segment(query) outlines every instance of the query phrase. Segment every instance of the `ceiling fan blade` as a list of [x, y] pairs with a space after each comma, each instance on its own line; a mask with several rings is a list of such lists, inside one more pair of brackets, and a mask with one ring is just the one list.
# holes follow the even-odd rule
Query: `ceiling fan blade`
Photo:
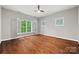
[[41, 10], [39, 11], [43, 12], [45, 11]]
[[40, 10], [40, 5], [38, 5], [38, 10]]

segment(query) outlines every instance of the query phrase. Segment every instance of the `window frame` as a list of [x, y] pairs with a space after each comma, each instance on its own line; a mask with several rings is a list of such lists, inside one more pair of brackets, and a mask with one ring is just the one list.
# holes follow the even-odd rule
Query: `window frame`
[[[17, 34], [26, 34], [32, 33], [33, 32], [32, 28], [33, 30], [33, 25], [32, 21], [27, 19], [28, 18], [24, 18], [20, 19], [17, 19]], [[31, 32], [24, 32], [22, 33], [21, 30], [21, 21], [26, 21], [27, 23], [27, 21], [31, 22]]]

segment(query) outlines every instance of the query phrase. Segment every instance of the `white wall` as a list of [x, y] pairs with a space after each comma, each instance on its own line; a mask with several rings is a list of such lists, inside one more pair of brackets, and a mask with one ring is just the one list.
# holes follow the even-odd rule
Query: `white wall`
[[0, 7], [0, 43], [1, 41], [1, 5]]
[[79, 38], [79, 5], [78, 7], [78, 40]]
[[[71, 9], [70, 9], [59, 12], [56, 13], [51, 15], [40, 18], [41, 22], [41, 32], [40, 33], [51, 36], [55, 36], [58, 37], [71, 39], [78, 40], [78, 8], [76, 7]], [[55, 26], [55, 19], [57, 18], [61, 18], [59, 17], [64, 17], [64, 26], [61, 27]], [[44, 23], [43, 24], [43, 22], [44, 22]]]
[[23, 14], [24, 13], [17, 12], [3, 8], [2, 9], [2, 29], [1, 27], [2, 31], [2, 35], [0, 36], [2, 36], [2, 40], [10, 38], [13, 38], [18, 36], [17, 33], [17, 18], [21, 19], [24, 18], [25, 18], [33, 22], [33, 33], [30, 34], [38, 33], [37, 32], [37, 18], [27, 15]]

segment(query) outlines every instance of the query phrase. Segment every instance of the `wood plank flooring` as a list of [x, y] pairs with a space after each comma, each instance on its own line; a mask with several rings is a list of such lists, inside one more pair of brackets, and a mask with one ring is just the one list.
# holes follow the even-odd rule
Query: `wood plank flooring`
[[79, 46], [78, 42], [74, 41], [67, 40], [53, 37], [43, 35], [39, 34], [37, 35], [27, 36], [15, 39], [13, 39], [1, 42], [0, 49], [0, 53], [3, 54], [66, 54], [75, 53], [79, 53]]

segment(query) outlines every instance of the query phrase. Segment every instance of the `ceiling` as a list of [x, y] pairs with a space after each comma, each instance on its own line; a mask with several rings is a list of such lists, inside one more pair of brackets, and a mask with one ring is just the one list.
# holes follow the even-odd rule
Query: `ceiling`
[[41, 17], [55, 13], [63, 10], [71, 8], [76, 7], [76, 5], [40, 5], [40, 9], [44, 10], [46, 12], [40, 13], [34, 12], [34, 10], [37, 10], [37, 5], [3, 5], [2, 7], [16, 11], [21, 12], [28, 15], [37, 17]]

